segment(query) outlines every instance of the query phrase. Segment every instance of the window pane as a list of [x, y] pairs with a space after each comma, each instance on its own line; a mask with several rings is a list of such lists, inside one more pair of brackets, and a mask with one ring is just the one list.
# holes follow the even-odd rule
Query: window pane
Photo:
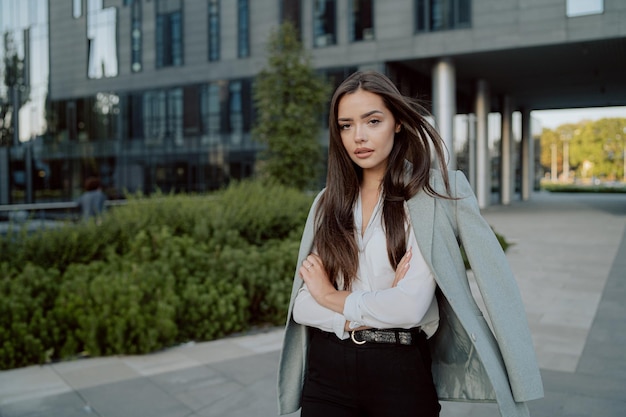
[[117, 76], [118, 71], [116, 33], [117, 21], [117, 9], [112, 7], [103, 9], [101, 1], [95, 0], [89, 0], [87, 14], [87, 32], [89, 49], [88, 64], [88, 77], [94, 79]]
[[183, 58], [182, 17], [179, 0], [159, 0], [157, 4], [156, 29], [156, 63], [157, 67], [180, 66], [183, 64]]
[[314, 45], [320, 47], [336, 44], [336, 8], [334, 0], [315, 0], [314, 5]]
[[169, 91], [167, 99], [167, 108], [168, 112], [167, 123], [167, 132], [173, 143], [177, 145], [183, 145], [183, 93], [181, 88], [176, 88]]
[[229, 106], [230, 111], [229, 114], [231, 141], [232, 145], [237, 145], [241, 144], [243, 129], [242, 95], [242, 86], [240, 81], [233, 81], [230, 83]]
[[208, 29], [209, 38], [208, 42], [209, 48], [209, 61], [215, 61], [219, 60], [220, 52], [219, 45], [220, 47], [220, 37], [219, 14], [219, 0], [209, 0], [209, 31]]
[[298, 34], [300, 34], [301, 28], [301, 0], [281, 0], [280, 7], [281, 5], [281, 22], [291, 21], [297, 29]]
[[373, 12], [373, 0], [352, 0], [352, 23], [350, 27], [351, 31], [351, 40], [355, 41], [364, 40], [370, 40], [374, 39]]
[[604, 9], [603, 0], [567, 0], [566, 7], [566, 16], [569, 17], [603, 13]]
[[78, 18], [82, 16], [82, 1], [84, 0], [73, 0], [73, 16], [74, 18]]
[[182, 31], [182, 19], [181, 12], [179, 11], [171, 14], [170, 16], [170, 20], [171, 48], [171, 65], [176, 66], [181, 66], [183, 63]]
[[131, 72], [138, 72], [142, 70], [142, 14], [141, 1], [135, 1], [132, 3], [131, 14]]
[[248, 0], [238, 0], [238, 57], [249, 57], [249, 5]]

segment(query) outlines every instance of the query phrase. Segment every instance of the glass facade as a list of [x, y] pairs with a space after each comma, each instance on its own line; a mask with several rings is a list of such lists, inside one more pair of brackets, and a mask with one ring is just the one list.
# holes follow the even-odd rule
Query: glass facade
[[182, 4], [181, 0], [156, 0], [156, 32], [155, 36], [156, 40], [156, 64], [157, 68], [183, 65], [183, 41], [182, 30], [183, 26], [182, 17]]
[[314, 34], [314, 47], [320, 47], [330, 46], [336, 44], [337, 40], [336, 7], [336, 0], [314, 0], [313, 4], [314, 10], [313, 16], [314, 16], [313, 26]]
[[353, 41], [374, 40], [374, 34], [373, 4], [373, 0], [352, 0], [350, 4], [351, 8], [350, 13], [351, 18], [349, 27], [350, 31], [350, 40]]
[[426, 32], [466, 28], [471, 27], [471, 0], [415, 0], [415, 32]]

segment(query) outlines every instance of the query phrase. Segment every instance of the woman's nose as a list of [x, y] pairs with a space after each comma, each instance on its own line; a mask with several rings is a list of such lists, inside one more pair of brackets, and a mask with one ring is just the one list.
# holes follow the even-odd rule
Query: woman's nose
[[355, 134], [354, 138], [355, 142], [359, 143], [364, 142], [367, 140], [366, 137], [363, 127], [356, 125], [355, 128]]

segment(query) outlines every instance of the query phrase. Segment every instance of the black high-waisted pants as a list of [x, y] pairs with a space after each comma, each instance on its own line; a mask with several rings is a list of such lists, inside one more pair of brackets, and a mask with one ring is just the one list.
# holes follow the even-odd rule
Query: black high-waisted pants
[[434, 386], [431, 370], [431, 356], [425, 335], [421, 332], [417, 343], [410, 346], [369, 342], [358, 346], [349, 339], [342, 341], [333, 334], [310, 328], [311, 341], [309, 346], [308, 367], [303, 390], [301, 417], [365, 417], [435, 417], [439, 416], [440, 406]]

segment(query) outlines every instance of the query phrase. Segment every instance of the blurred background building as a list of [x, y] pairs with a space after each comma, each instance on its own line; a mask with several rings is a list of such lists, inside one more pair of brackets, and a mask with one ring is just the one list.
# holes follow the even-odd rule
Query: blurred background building
[[408, 94], [426, 100], [451, 153], [451, 166], [465, 170], [475, 188], [482, 207], [490, 204], [493, 189], [505, 205], [517, 194], [526, 199], [537, 177], [530, 111], [545, 109], [626, 105], [626, 3], [622, 0], [48, 0], [0, 0], [1, 68], [4, 83], [0, 84], [0, 204], [74, 200], [81, 192], [84, 179], [96, 175], [112, 198], [128, 192], [181, 191], [193, 192], [216, 189], [231, 180], [253, 176], [259, 146], [249, 135], [256, 117], [251, 93], [255, 75], [266, 65], [266, 43], [271, 30], [287, 19], [295, 23], [318, 71], [334, 85], [356, 69], [374, 69], [385, 72]]

